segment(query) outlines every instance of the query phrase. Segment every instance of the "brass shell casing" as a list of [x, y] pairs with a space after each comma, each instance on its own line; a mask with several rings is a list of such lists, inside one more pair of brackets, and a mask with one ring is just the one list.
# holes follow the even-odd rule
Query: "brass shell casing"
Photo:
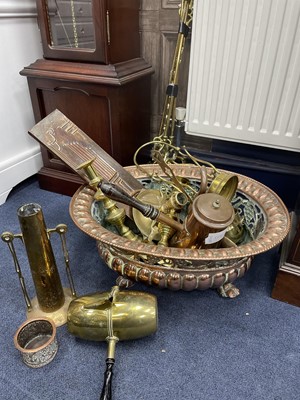
[[48, 235], [42, 211], [41, 206], [35, 203], [30, 203], [22, 206], [18, 209], [17, 213], [22, 233], [22, 237], [26, 250], [39, 306], [42, 311], [47, 312], [54, 312], [63, 306], [65, 301], [64, 293], [58, 272], [52, 248]]

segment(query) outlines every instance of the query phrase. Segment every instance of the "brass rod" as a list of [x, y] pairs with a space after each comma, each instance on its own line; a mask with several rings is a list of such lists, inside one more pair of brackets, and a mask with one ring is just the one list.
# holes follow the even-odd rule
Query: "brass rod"
[[12, 233], [8, 232], [3, 232], [1, 236], [2, 240], [6, 243], [7, 243], [9, 249], [12, 255], [15, 267], [16, 272], [17, 272], [24, 299], [26, 304], [27, 309], [29, 312], [32, 308], [32, 306], [31, 301], [27, 292], [25, 282], [19, 263], [16, 253], [15, 248], [13, 243], [13, 239], [16, 237], [20, 238], [22, 236], [20, 235], [13, 235]]
[[70, 287], [71, 291], [73, 297], [76, 297], [76, 292], [74, 283], [69, 263], [69, 254], [67, 248], [66, 241], [66, 237], [65, 233], [67, 232], [67, 225], [63, 224], [58, 224], [55, 229], [57, 231], [60, 236], [64, 258], [66, 268], [66, 272]]

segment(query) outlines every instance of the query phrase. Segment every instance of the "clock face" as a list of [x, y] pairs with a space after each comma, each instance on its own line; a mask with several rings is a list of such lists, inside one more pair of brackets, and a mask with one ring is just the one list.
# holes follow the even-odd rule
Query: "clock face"
[[45, 4], [47, 9], [49, 31], [51, 46], [54, 48], [74, 48], [95, 50], [96, 45], [95, 40], [92, 0], [46, 0]]

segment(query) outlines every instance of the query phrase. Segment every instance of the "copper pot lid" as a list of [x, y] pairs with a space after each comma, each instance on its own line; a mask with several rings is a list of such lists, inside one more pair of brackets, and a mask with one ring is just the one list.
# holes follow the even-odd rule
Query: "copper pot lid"
[[233, 207], [229, 201], [224, 197], [218, 194], [214, 193], [205, 193], [197, 196], [193, 202], [193, 213], [196, 219], [202, 224], [214, 229], [219, 230], [223, 229], [232, 223], [234, 216], [234, 211]]

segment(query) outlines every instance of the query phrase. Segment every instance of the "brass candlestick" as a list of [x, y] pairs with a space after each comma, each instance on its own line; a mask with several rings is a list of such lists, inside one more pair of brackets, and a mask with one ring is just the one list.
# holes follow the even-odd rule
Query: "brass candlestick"
[[[175, 219], [176, 212], [181, 210], [188, 202], [187, 196], [183, 193], [176, 191], [171, 194], [171, 195], [167, 201], [166, 201], [159, 210], [165, 213], [173, 219]], [[160, 235], [160, 239], [158, 243], [160, 245], [167, 247], [169, 246], [169, 239], [175, 234], [176, 230], [170, 226], [162, 223], [158, 223], [158, 228]]]
[[96, 191], [94, 196], [94, 200], [102, 202], [104, 208], [107, 212], [105, 219], [107, 222], [116, 227], [120, 235], [130, 240], [140, 240], [139, 236], [134, 233], [125, 223], [126, 213], [124, 208], [119, 208], [114, 201], [105, 196], [102, 191], [98, 186], [102, 179], [95, 170], [93, 166], [94, 158], [81, 164], [77, 168], [77, 170], [83, 169], [89, 179], [89, 183]]

